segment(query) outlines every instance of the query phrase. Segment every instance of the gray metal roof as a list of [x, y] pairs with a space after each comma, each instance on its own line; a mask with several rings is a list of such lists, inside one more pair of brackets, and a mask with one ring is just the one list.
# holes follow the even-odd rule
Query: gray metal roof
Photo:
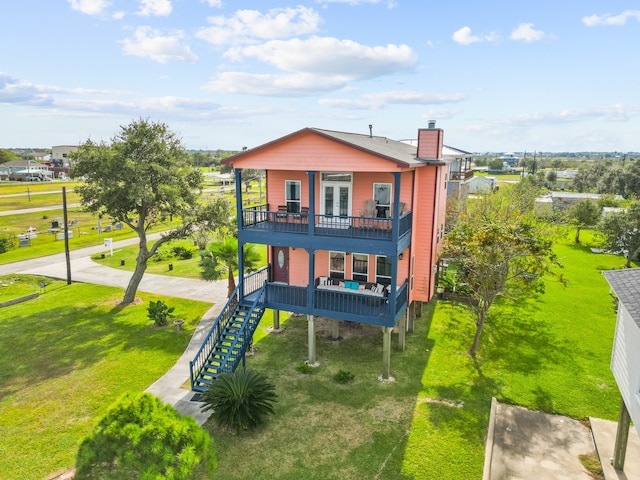
[[370, 152], [405, 164], [408, 166], [419, 166], [428, 163], [441, 163], [442, 159], [421, 159], [417, 158], [417, 147], [404, 142], [390, 139], [386, 137], [368, 135], [343, 132], [313, 128], [310, 129], [322, 135], [335, 139], [339, 141]]
[[630, 314], [634, 322], [640, 327], [640, 268], [634, 268], [630, 269], [610, 270], [603, 271], [603, 274], [614, 291], [616, 296]]

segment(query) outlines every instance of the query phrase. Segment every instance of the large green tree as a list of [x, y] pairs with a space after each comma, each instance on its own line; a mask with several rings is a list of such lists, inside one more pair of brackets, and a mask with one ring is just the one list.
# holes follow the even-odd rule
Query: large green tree
[[476, 332], [469, 353], [475, 357], [489, 310], [498, 297], [519, 298], [533, 291], [542, 292], [544, 288], [543, 275], [554, 273], [554, 266], [561, 266], [552, 248], [556, 233], [553, 227], [536, 219], [533, 214], [534, 188], [525, 182], [517, 185], [504, 187], [497, 192], [467, 202], [466, 208], [451, 231], [445, 237], [443, 256], [456, 264], [459, 280], [465, 284], [470, 294], [469, 308], [474, 311], [476, 318]]
[[[229, 223], [230, 207], [227, 201], [220, 198], [208, 204], [199, 203], [199, 195], [202, 185], [202, 173], [189, 165], [187, 155], [178, 137], [163, 123], [153, 122], [147, 119], [140, 119], [122, 127], [109, 144], [103, 143], [98, 144], [88, 139], [73, 155], [74, 165], [74, 175], [83, 179], [83, 183], [75, 189], [86, 209], [97, 214], [105, 214], [133, 229], [139, 237], [139, 248], [135, 270], [126, 289], [122, 304], [129, 304], [135, 300], [135, 294], [146, 269], [148, 260], [154, 255], [160, 246], [172, 240], [188, 236], [196, 229], [214, 229]], [[178, 226], [164, 233], [151, 247], [148, 243], [147, 236], [149, 230], [170, 219], [181, 221]]]
[[597, 224], [601, 214], [601, 208], [598, 203], [590, 199], [585, 199], [576, 203], [569, 209], [568, 216], [570, 221], [576, 228], [576, 233], [574, 241], [576, 243], [580, 243], [580, 233], [582, 228], [593, 226]]
[[620, 252], [625, 255], [627, 268], [631, 267], [631, 260], [640, 256], [640, 201], [634, 200], [627, 209], [621, 211], [608, 214], [601, 218], [597, 226], [601, 243], [604, 248], [613, 252]]

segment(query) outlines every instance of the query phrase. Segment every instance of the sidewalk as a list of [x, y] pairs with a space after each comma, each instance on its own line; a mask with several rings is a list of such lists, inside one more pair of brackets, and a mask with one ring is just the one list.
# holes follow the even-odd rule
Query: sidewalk
[[[196, 393], [181, 387], [189, 379], [189, 362], [196, 354], [208, 332], [227, 300], [227, 279], [212, 282], [145, 273], [138, 290], [145, 292], [213, 303], [212, 307], [204, 315], [184, 353], [172, 368], [146, 390], [157, 396], [163, 401], [172, 405], [182, 414], [194, 417], [199, 424], [203, 424], [211, 414], [200, 411], [201, 403], [190, 401]], [[71, 278], [73, 282], [82, 282], [126, 288], [131, 276], [132, 272], [99, 265], [90, 259], [90, 255], [106, 251], [103, 245], [70, 251], [71, 267]], [[0, 275], [15, 273], [40, 275], [63, 279], [67, 278], [65, 253], [2, 265], [0, 265]], [[138, 237], [114, 242], [114, 249], [138, 243]], [[159, 234], [151, 234], [148, 239], [158, 238]]]

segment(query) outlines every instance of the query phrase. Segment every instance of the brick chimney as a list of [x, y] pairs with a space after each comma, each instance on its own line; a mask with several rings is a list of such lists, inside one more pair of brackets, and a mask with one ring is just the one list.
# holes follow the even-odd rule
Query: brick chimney
[[443, 129], [435, 128], [435, 120], [428, 120], [428, 129], [419, 129], [418, 134], [418, 138], [417, 157], [424, 159], [438, 159], [442, 158], [443, 137], [444, 135]]

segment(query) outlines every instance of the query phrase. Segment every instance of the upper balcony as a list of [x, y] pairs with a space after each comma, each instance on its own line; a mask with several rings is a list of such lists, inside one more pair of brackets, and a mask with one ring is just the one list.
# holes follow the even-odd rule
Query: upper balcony
[[274, 211], [267, 205], [245, 208], [242, 211], [242, 225], [240, 229], [246, 231], [282, 233], [297, 235], [308, 235], [326, 237], [360, 239], [390, 242], [410, 235], [413, 219], [412, 212], [405, 212], [399, 218], [397, 224], [397, 236], [394, 236], [394, 227], [396, 223], [393, 218], [387, 218], [356, 216], [331, 216], [319, 214], [311, 214], [303, 208], [300, 213], [291, 213], [281, 209]]
[[465, 170], [463, 171], [454, 171], [450, 172], [449, 176], [451, 181], [465, 181], [473, 177], [474, 175], [474, 170]]

